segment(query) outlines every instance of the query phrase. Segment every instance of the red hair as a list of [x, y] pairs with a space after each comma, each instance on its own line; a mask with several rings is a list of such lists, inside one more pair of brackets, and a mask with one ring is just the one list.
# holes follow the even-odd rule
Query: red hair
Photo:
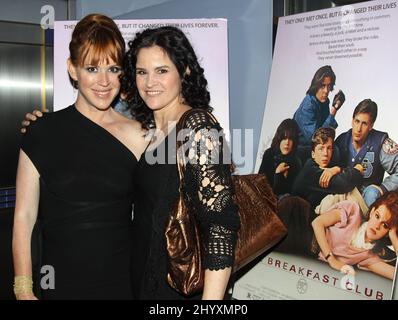
[[122, 65], [122, 63], [125, 51], [125, 43], [121, 33], [114, 21], [108, 17], [100, 14], [89, 14], [77, 23], [72, 34], [72, 38], [69, 45], [70, 57], [71, 61], [74, 66], [82, 66], [86, 62], [92, 65], [96, 66], [99, 62], [104, 61], [108, 62], [109, 58], [119, 65]]
[[398, 192], [396, 191], [391, 191], [386, 193], [377, 199], [372, 205], [369, 209], [368, 214], [370, 214], [370, 213], [373, 208], [378, 209], [381, 205], [385, 205], [389, 210], [391, 214], [391, 216], [387, 223], [388, 224], [390, 229], [394, 227], [398, 227]]

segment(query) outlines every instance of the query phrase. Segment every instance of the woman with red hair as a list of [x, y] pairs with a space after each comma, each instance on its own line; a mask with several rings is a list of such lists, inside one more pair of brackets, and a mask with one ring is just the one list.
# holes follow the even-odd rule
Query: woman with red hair
[[358, 268], [372, 272], [392, 280], [394, 278], [395, 268], [380, 258], [386, 248], [387, 242], [391, 243], [396, 253], [398, 249], [397, 227], [398, 225], [398, 192], [388, 192], [375, 201], [367, 213], [365, 220], [358, 204], [350, 201], [344, 201], [337, 204], [328, 211], [317, 217], [312, 223], [316, 239], [320, 248], [319, 259], [329, 263], [332, 268], [346, 273], [354, 275], [355, 273], [353, 265], [357, 265]]
[[36, 298], [32, 289], [32, 268], [31, 241], [32, 229], [39, 218], [41, 228], [42, 242], [40, 267], [45, 266], [53, 272], [45, 277], [52, 280], [44, 287], [34, 293], [44, 299], [132, 299], [130, 281], [130, 252], [131, 218], [134, 175], [138, 160], [146, 145], [141, 127], [137, 121], [127, 119], [110, 107], [120, 91], [120, 78], [125, 50], [125, 42], [114, 20], [102, 15], [92, 14], [82, 19], [75, 27], [69, 47], [68, 71], [72, 84], [79, 92], [74, 104], [60, 111], [46, 114], [41, 121], [33, 124], [23, 138], [20, 152], [17, 176], [16, 206], [14, 217], [13, 250], [15, 277], [14, 290], [17, 299], [29, 300]]

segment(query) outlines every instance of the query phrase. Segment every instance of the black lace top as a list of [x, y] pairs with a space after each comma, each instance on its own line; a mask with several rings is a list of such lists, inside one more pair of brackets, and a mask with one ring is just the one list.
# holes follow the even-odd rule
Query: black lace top
[[[217, 270], [233, 266], [234, 258], [234, 251], [239, 225], [239, 216], [232, 198], [233, 192], [229, 162], [230, 155], [223, 136], [221, 127], [205, 112], [201, 110], [195, 110], [188, 115], [186, 122], [187, 134], [184, 141], [184, 148], [188, 161], [185, 174], [185, 186], [184, 190], [190, 198], [198, 221], [200, 225], [205, 248], [204, 266], [208, 269]], [[169, 287], [166, 280], [167, 268], [167, 256], [164, 232], [170, 211], [173, 205], [178, 198], [179, 177], [175, 158], [175, 139], [176, 133], [174, 129], [156, 149], [145, 153], [140, 160], [136, 183], [137, 195], [134, 213], [133, 248], [133, 257], [137, 257], [137, 261], [133, 263], [133, 289], [136, 293], [136, 298], [153, 299], [177, 299], [182, 297]]]
[[[222, 269], [233, 265], [234, 251], [236, 239], [236, 231], [239, 224], [239, 217], [232, 198], [233, 192], [231, 177], [229, 152], [223, 136], [221, 126], [204, 112], [193, 112], [187, 119], [186, 126], [190, 133], [190, 135], [186, 142], [188, 149], [186, 153], [188, 160], [185, 174], [186, 178], [187, 190], [195, 206], [198, 220], [202, 227], [205, 250], [205, 267], [212, 270]], [[223, 159], [224, 153], [227, 153], [225, 159]]]

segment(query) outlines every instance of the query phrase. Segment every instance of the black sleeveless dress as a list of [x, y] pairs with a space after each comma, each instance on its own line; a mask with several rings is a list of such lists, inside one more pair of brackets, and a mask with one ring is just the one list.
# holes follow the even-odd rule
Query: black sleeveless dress
[[[46, 266], [43, 270], [54, 270], [55, 289], [42, 286], [41, 297], [45, 299], [132, 299], [130, 272], [131, 217], [133, 196], [133, 176], [138, 161], [127, 147], [105, 129], [85, 117], [72, 105], [66, 109], [45, 115], [44, 118], [32, 124], [23, 139], [21, 147], [33, 163], [40, 174], [40, 197], [38, 221], [41, 225], [42, 235], [41, 266]], [[48, 277], [50, 273], [40, 275]]]

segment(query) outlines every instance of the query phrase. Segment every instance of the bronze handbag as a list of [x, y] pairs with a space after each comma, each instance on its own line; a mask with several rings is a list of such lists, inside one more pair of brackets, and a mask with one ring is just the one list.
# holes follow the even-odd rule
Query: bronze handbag
[[[248, 175], [232, 175], [235, 192], [234, 200], [237, 205], [240, 218], [240, 227], [235, 252], [235, 260], [233, 272], [238, 270], [275, 245], [286, 235], [287, 231], [284, 225], [276, 214], [277, 206], [277, 200], [265, 176], [261, 174], [252, 174]], [[179, 198], [172, 210], [167, 224], [165, 233], [168, 256], [168, 269], [167, 280], [170, 286], [180, 293], [187, 296], [200, 292], [204, 286], [203, 248], [198, 225], [195, 219], [194, 212], [189, 212], [192, 207], [187, 196], [183, 191], [184, 171], [185, 166], [181, 148], [182, 142], [177, 140], [177, 163], [180, 180]], [[183, 127], [188, 111], [181, 118], [177, 125], [177, 133]], [[213, 116], [209, 114], [215, 120]]]

